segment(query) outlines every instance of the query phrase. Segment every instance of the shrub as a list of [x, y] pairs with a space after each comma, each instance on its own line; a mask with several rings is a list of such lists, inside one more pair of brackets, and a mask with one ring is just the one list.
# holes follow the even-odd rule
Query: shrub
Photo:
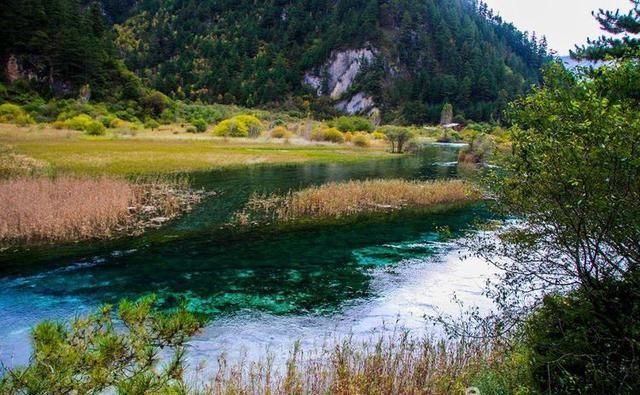
[[35, 123], [33, 119], [30, 115], [25, 113], [26, 114], [21, 114], [16, 117], [14, 121], [16, 125], [20, 126], [24, 126]]
[[19, 106], [14, 104], [9, 103], [5, 103], [0, 106], [0, 122], [11, 122], [15, 120], [19, 116], [25, 113], [23, 109]]
[[325, 141], [337, 143], [343, 143], [345, 140], [344, 134], [335, 128], [322, 128], [314, 131], [311, 136], [312, 140], [321, 141]]
[[60, 130], [65, 128], [65, 124], [64, 121], [56, 121], [51, 124], [51, 126], [52, 128]]
[[333, 126], [339, 130], [343, 132], [367, 131], [368, 132], [373, 131], [373, 125], [371, 121], [367, 118], [354, 116], [345, 116], [337, 118], [333, 122]]
[[590, 393], [595, 394], [615, 393], [630, 394], [640, 392], [640, 367], [637, 362], [638, 341], [640, 336], [640, 326], [638, 316], [639, 295], [636, 286], [633, 282], [616, 281], [606, 285], [599, 296], [606, 297], [606, 304], [593, 304], [588, 294], [580, 289], [565, 296], [549, 295], [544, 298], [542, 306], [530, 316], [525, 327], [526, 342], [531, 350], [530, 361], [534, 376], [540, 390], [556, 394]]
[[493, 129], [493, 126], [487, 123], [472, 123], [467, 126], [468, 129], [471, 129], [477, 131], [481, 133], [491, 133]]
[[143, 96], [141, 101], [146, 113], [157, 117], [161, 115], [171, 103], [169, 98], [163, 94], [157, 91], [152, 91]]
[[262, 122], [257, 118], [251, 115], [239, 115], [223, 121], [214, 127], [213, 132], [215, 136], [236, 137], [258, 137], [263, 129]]
[[112, 123], [114, 119], [116, 119], [114, 115], [110, 114], [99, 117], [99, 121], [106, 127], [104, 128], [110, 128]]
[[385, 140], [386, 138], [385, 134], [379, 131], [377, 131], [373, 133], [372, 132], [371, 137], [375, 140]]
[[139, 120], [135, 115], [135, 111], [129, 108], [125, 111], [119, 111], [115, 113], [116, 116], [121, 119], [130, 122], [138, 122]]
[[[188, 105], [180, 104], [179, 113], [184, 115], [182, 116], [191, 123], [196, 119], [203, 119], [209, 124], [215, 123], [226, 118], [227, 118], [221, 109], [213, 106], [207, 105], [192, 104]], [[175, 114], [166, 114], [168, 119], [165, 123], [175, 122]], [[163, 118], [165, 114], [163, 111]]]
[[32, 117], [21, 107], [17, 105], [9, 103], [5, 103], [0, 106], [0, 122], [11, 122], [16, 124], [22, 126], [35, 123]]
[[64, 127], [75, 130], [83, 131], [87, 130], [87, 127], [93, 122], [94, 122], [92, 118], [88, 115], [84, 114], [80, 114], [64, 121]]
[[128, 127], [131, 123], [127, 121], [121, 119], [117, 117], [113, 117], [115, 118], [112, 118], [109, 124], [110, 129], [111, 128], [115, 128]]
[[278, 126], [276, 127], [270, 131], [270, 136], [273, 138], [287, 138], [291, 137], [291, 132], [284, 127], [282, 126]]
[[459, 134], [463, 141], [467, 142], [471, 142], [481, 134], [482, 133], [477, 130], [469, 128], [464, 128]]
[[368, 133], [362, 132], [357, 132], [353, 137], [352, 142], [355, 146], [362, 147], [368, 147], [370, 144], [370, 138]]
[[246, 137], [249, 135], [249, 131], [247, 125], [237, 120], [232, 118], [223, 121], [216, 125], [213, 130], [213, 134], [217, 136], [228, 137]]
[[86, 125], [84, 131], [85, 129], [86, 134], [96, 136], [103, 135], [106, 133], [106, 129], [104, 125], [101, 122], [97, 121], [92, 121]]
[[42, 98], [38, 96], [36, 96], [22, 106], [23, 110], [30, 113], [37, 113], [41, 111], [46, 105], [46, 101]]
[[160, 126], [158, 122], [153, 119], [149, 119], [145, 122], [144, 126], [145, 128], [153, 130], [157, 129]]
[[161, 123], [165, 124], [169, 124], [176, 121], [176, 116], [174, 112], [170, 109], [166, 109], [161, 113], [160, 118]]
[[445, 128], [443, 128], [442, 131], [441, 135], [437, 138], [437, 142], [443, 143], [447, 143], [456, 142], [461, 140], [461, 138], [460, 134], [456, 131], [451, 129]]
[[346, 132], [344, 135], [345, 141], [348, 142], [352, 142], [354, 136], [352, 132]]
[[262, 123], [259, 119], [254, 116], [250, 115], [239, 115], [233, 118], [237, 121], [244, 123], [247, 127], [249, 137], [259, 137], [259, 136], [263, 129]]
[[192, 123], [198, 133], [202, 133], [206, 131], [208, 127], [208, 126], [207, 122], [203, 119], [197, 119], [192, 122]]

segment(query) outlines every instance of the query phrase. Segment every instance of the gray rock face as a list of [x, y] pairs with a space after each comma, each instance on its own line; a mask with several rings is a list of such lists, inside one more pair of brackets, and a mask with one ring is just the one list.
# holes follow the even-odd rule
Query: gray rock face
[[[375, 49], [364, 48], [333, 52], [329, 60], [323, 65], [316, 70], [305, 74], [303, 82], [314, 89], [319, 96], [327, 95], [336, 100], [340, 99], [349, 89], [360, 72], [364, 64], [372, 61], [375, 57]], [[336, 108], [351, 114], [361, 112], [373, 106], [373, 100], [362, 93], [358, 93], [350, 99], [344, 100], [337, 104]]]
[[[357, 76], [364, 63], [371, 62], [375, 56], [375, 49], [363, 48], [340, 51], [334, 51], [328, 61], [317, 70], [306, 73], [304, 77], [304, 83], [315, 89], [319, 96], [323, 95], [327, 95], [334, 99], [339, 99], [349, 88]], [[324, 92], [324, 79], [326, 79], [326, 88], [328, 88], [328, 92]]]
[[14, 83], [16, 80], [20, 78], [20, 72], [16, 57], [12, 54], [9, 58], [7, 62], [6, 68], [6, 72], [10, 83]]
[[335, 106], [338, 110], [352, 115], [362, 113], [372, 108], [375, 104], [373, 98], [369, 96], [366, 96], [363, 92], [359, 92], [348, 100], [344, 100], [336, 104]]

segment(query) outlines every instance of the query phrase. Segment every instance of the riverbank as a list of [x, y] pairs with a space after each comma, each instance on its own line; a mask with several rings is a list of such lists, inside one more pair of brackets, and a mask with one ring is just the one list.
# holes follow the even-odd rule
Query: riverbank
[[[21, 158], [22, 163], [35, 166], [50, 173], [68, 173], [88, 175], [105, 175], [166, 174], [265, 165], [313, 163], [331, 163], [344, 164], [398, 157], [386, 152], [386, 145], [382, 144], [364, 148], [343, 144], [275, 139], [227, 139], [210, 135], [163, 131], [158, 132], [144, 131], [131, 135], [89, 137], [78, 131], [54, 129], [43, 125], [22, 127], [0, 123], [0, 155], [6, 158], [10, 155]], [[7, 161], [0, 161], [0, 174], [7, 173], [2, 168]]]
[[276, 194], [266, 195], [254, 194], [242, 210], [236, 213], [232, 221], [233, 226], [243, 227], [288, 224], [339, 221], [353, 217], [396, 213], [406, 211], [437, 211], [441, 208], [455, 206], [479, 201], [482, 197], [481, 193], [467, 182], [455, 180], [423, 182], [392, 179], [384, 180], [353, 181], [338, 183], [330, 183], [280, 195]]
[[[196, 382], [188, 393], [221, 394], [230, 393], [279, 394], [299, 393], [304, 394], [426, 394], [441, 395], [471, 393], [497, 394], [502, 393], [531, 393], [534, 387], [530, 369], [524, 361], [526, 357], [525, 351], [511, 347], [492, 339], [451, 341], [438, 340], [406, 331], [399, 330], [388, 337], [376, 337], [360, 342], [350, 338], [326, 344], [322, 348], [314, 350], [302, 350], [297, 343], [290, 351], [283, 370], [273, 366], [273, 361], [266, 359], [228, 364], [224, 357], [217, 361], [219, 368], [216, 375], [203, 384]], [[469, 392], [473, 387], [478, 392]]]
[[139, 235], [147, 229], [159, 227], [191, 209], [199, 202], [203, 193], [190, 190], [186, 182], [157, 180], [133, 182], [121, 179], [104, 177], [90, 178], [63, 176], [53, 178], [45, 177], [22, 177], [0, 180], [0, 247], [8, 247], [109, 239], [117, 237]]

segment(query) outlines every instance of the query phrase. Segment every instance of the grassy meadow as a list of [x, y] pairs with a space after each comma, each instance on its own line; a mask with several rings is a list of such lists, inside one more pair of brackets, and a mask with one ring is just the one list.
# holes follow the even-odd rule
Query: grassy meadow
[[[172, 173], [247, 166], [262, 164], [288, 164], [308, 162], [322, 162], [345, 163], [393, 157], [385, 151], [385, 145], [365, 149], [352, 146], [291, 141], [287, 143], [274, 139], [231, 139], [201, 134], [175, 133], [169, 130], [139, 132], [134, 135], [87, 136], [77, 131], [51, 128], [46, 126], [28, 126], [22, 127], [6, 124], [0, 124], [0, 145], [3, 149], [3, 156], [12, 155], [22, 157], [23, 167], [29, 164], [55, 172], [94, 175], [102, 174], [119, 175]], [[16, 160], [0, 161], [0, 174], [3, 166], [16, 166]]]

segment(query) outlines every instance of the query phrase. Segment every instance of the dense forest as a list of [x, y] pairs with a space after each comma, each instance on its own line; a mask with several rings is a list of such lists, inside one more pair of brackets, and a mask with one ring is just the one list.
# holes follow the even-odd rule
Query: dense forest
[[83, 5], [74, 0], [47, 1], [39, 0], [18, 1], [8, 0], [0, 4], [0, 56], [3, 62], [3, 80], [12, 90], [13, 96], [28, 93], [34, 90], [46, 96], [66, 96], [75, 95], [84, 87], [90, 87], [90, 92], [95, 100], [112, 99], [116, 100], [135, 99], [139, 98], [143, 88], [140, 80], [128, 70], [117, 53], [112, 32], [104, 17], [101, 5], [97, 3]]
[[438, 122], [443, 103], [452, 103], [457, 116], [479, 120], [497, 119], [508, 101], [540, 81], [539, 68], [549, 57], [545, 40], [522, 32], [493, 13], [484, 3], [466, 0], [310, 0], [306, 1], [148, 0], [108, 0], [97, 2], [72, 0], [11, 2], [3, 2], [1, 51], [4, 65], [12, 54], [18, 56], [22, 68], [39, 69], [40, 81], [48, 83], [58, 95], [89, 83], [95, 98], [114, 97], [135, 98], [139, 93], [139, 83], [127, 70], [131, 70], [148, 86], [177, 99], [253, 106], [266, 105], [304, 109], [311, 103], [311, 109], [320, 114], [333, 111], [334, 100], [316, 97], [316, 92], [303, 84], [304, 73], [325, 63], [335, 51], [371, 47], [377, 55], [364, 65], [346, 95], [362, 92], [371, 97], [387, 119], [409, 123]]

